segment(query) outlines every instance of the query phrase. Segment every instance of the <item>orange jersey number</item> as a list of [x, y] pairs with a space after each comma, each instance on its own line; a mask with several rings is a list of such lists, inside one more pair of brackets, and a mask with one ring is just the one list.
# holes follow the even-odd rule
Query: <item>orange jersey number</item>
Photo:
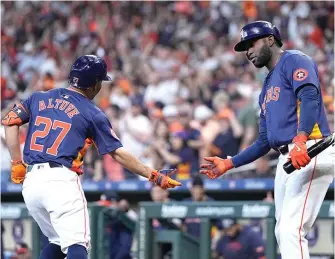
[[57, 120], [53, 121], [50, 118], [39, 116], [36, 117], [35, 125], [38, 126], [42, 124], [45, 125], [44, 129], [35, 131], [32, 135], [30, 146], [30, 149], [36, 151], [42, 152], [44, 148], [44, 146], [39, 144], [36, 144], [36, 139], [39, 138], [45, 138], [49, 134], [51, 129], [55, 130], [58, 128], [62, 129], [54, 142], [52, 146], [47, 149], [46, 153], [51, 155], [56, 156], [58, 152], [58, 148], [61, 143], [65, 137], [68, 133], [71, 127], [71, 124]]

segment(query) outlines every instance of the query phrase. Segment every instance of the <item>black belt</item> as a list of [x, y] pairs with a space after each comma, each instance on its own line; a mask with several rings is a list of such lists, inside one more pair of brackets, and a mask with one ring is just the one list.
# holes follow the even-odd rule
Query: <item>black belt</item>
[[[285, 145], [278, 147], [277, 150], [280, 154], [285, 155], [289, 152], [289, 150], [288, 145]], [[322, 139], [317, 139], [320, 140], [325, 138], [320, 138]], [[316, 139], [315, 141], [317, 141]]]
[[[62, 166], [64, 165], [55, 162], [46, 162], [48, 163], [50, 168], [64, 167]], [[27, 172], [30, 172], [33, 168], [35, 165], [39, 166], [36, 164], [34, 165], [29, 165], [27, 168]]]
[[280, 154], [285, 155], [289, 152], [289, 150], [288, 145], [285, 145], [278, 147], [277, 150]]

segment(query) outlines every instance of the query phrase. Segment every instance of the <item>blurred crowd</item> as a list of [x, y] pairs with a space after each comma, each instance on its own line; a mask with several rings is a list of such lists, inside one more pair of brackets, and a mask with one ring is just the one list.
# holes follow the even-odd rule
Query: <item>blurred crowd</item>
[[[103, 87], [95, 102], [106, 113], [125, 148], [145, 163], [155, 168], [178, 168], [178, 179], [187, 179], [193, 174], [197, 174], [203, 156], [216, 155], [221, 157], [232, 156], [244, 149], [256, 139], [258, 130], [258, 95], [262, 86], [262, 82], [267, 73], [266, 69], [256, 70], [243, 54], [234, 53], [233, 47], [240, 37], [240, 29], [246, 22], [260, 19], [272, 22], [279, 28], [284, 44], [284, 49], [299, 49], [315, 59], [319, 70], [323, 96], [331, 128], [333, 133], [334, 91], [334, 2], [302, 1], [230, 2], [210, 1], [152, 2], [79, 2], [47, 1], [43, 2], [7, 1], [1, 3], [1, 107], [2, 115], [18, 100], [28, 97], [32, 92], [67, 86], [67, 77], [70, 66], [77, 57], [84, 54], [94, 54], [105, 59], [113, 82]], [[109, 156], [100, 157], [93, 147], [86, 155], [84, 180], [98, 181], [105, 179], [116, 181], [136, 177], [121, 167]], [[272, 177], [274, 169], [271, 161], [278, 155], [272, 152], [252, 165], [248, 170], [226, 177]], [[2, 170], [10, 170], [9, 159], [2, 159]], [[4, 158], [9, 157], [1, 132]], [[25, 142], [25, 127], [22, 128], [21, 144]]]

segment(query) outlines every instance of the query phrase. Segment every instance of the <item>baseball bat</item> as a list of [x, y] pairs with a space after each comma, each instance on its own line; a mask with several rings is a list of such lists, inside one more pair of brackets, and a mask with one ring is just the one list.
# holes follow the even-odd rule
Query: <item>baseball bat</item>
[[[333, 144], [334, 144], [335, 140], [335, 133], [332, 134], [324, 139], [321, 140], [307, 149], [307, 152], [309, 156], [311, 159], [320, 153]], [[296, 170], [291, 161], [291, 160], [282, 165], [287, 174], [291, 174], [292, 172]]]

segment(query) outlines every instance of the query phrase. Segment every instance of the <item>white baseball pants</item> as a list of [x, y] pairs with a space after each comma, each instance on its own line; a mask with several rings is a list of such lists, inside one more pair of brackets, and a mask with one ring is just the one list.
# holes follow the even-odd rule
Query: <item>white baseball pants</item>
[[[287, 161], [288, 155], [280, 155], [275, 178], [274, 194], [276, 211], [276, 221], [275, 233], [278, 245], [281, 253], [282, 259], [309, 259], [308, 241], [305, 237], [308, 231], [310, 230], [316, 219], [327, 191], [334, 178], [335, 147], [331, 146], [312, 159], [310, 163], [305, 167], [290, 174], [286, 173], [283, 168], [283, 164]], [[311, 140], [307, 142], [307, 147], [309, 147], [317, 142], [316, 140]], [[294, 144], [289, 144], [289, 151], [293, 148]]]
[[76, 173], [65, 167], [50, 168], [49, 163], [35, 164], [31, 171], [27, 173], [23, 185], [22, 193], [27, 207], [31, 215], [37, 223], [43, 233], [49, 240], [49, 242], [60, 246], [63, 253], [67, 254], [68, 247], [74, 244], [84, 245], [89, 250], [90, 238], [90, 233], [89, 220], [87, 206], [87, 202], [82, 189], [80, 180]]

